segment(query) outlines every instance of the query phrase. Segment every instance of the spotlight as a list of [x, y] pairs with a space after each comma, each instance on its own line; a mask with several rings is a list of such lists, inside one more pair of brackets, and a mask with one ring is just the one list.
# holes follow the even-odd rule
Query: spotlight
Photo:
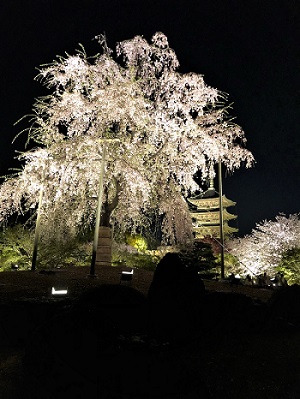
[[133, 273], [134, 272], [132, 268], [131, 271], [123, 271], [121, 272], [120, 285], [122, 281], [132, 281]]
[[66, 288], [62, 289], [62, 288], [57, 289], [59, 288], [52, 287], [51, 292], [52, 295], [55, 296], [64, 296], [68, 294], [68, 289]]

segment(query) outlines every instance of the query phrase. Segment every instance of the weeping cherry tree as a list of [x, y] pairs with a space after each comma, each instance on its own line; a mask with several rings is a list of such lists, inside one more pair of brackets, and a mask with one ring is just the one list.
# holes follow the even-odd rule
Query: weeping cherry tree
[[213, 165], [220, 162], [231, 172], [243, 165], [250, 167], [253, 162], [253, 155], [245, 147], [246, 140], [242, 129], [232, 121], [228, 114], [227, 95], [204, 83], [203, 76], [195, 73], [182, 73], [178, 71], [179, 63], [164, 34], [155, 33], [150, 43], [141, 36], [118, 43], [114, 50], [110, 49], [103, 35], [97, 36], [101, 52], [92, 58], [88, 57], [82, 46], [75, 54], [57, 58], [52, 64], [41, 66], [37, 78], [49, 91], [49, 95], [37, 99], [34, 104], [28, 134], [28, 142], [36, 146], [18, 156], [22, 166], [20, 172], [6, 178], [0, 189], [0, 220], [4, 224], [11, 215], [31, 213], [37, 211], [41, 190], [44, 195], [39, 209], [41, 220], [41, 232], [44, 237], [55, 236], [59, 241], [76, 234], [82, 226], [95, 224], [96, 204], [101, 166], [105, 151], [101, 221], [101, 225], [112, 226], [123, 232], [139, 232], [150, 227], [155, 218], [161, 221], [162, 243], [167, 244], [184, 243], [192, 237], [191, 220], [185, 198], [199, 188], [194, 179], [196, 174], [204, 180], [213, 173]]

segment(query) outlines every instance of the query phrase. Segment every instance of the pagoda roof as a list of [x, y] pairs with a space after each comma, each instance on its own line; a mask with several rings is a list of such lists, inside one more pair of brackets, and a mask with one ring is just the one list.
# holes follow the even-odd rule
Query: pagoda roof
[[[219, 197], [204, 197], [200, 195], [195, 197], [189, 198], [187, 198], [187, 201], [191, 204], [197, 207], [198, 210], [203, 210], [218, 209], [220, 204], [219, 203]], [[223, 208], [230, 207], [236, 205], [236, 202], [233, 201], [229, 199], [224, 195], [222, 197], [222, 202]]]
[[[219, 222], [220, 216], [220, 212], [218, 211], [220, 210], [200, 212], [195, 210], [194, 211], [190, 211], [190, 213], [191, 217], [202, 223], [206, 223]], [[230, 213], [225, 209], [223, 209], [223, 220], [232, 220], [237, 218], [237, 215], [232, 214]]]
[[[195, 233], [195, 238], [203, 238], [208, 236], [212, 237], [220, 237], [220, 226], [218, 225], [214, 225], [212, 226], [205, 226], [197, 227], [193, 228], [193, 232]], [[237, 228], [232, 227], [225, 223], [223, 227], [223, 230], [225, 235], [229, 235], [238, 232]]]

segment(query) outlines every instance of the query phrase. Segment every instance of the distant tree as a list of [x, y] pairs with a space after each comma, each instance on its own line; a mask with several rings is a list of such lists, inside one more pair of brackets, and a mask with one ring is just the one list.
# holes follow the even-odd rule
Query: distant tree
[[240, 272], [246, 274], [250, 273], [256, 275], [266, 272], [273, 275], [276, 273], [278, 266], [288, 262], [289, 254], [295, 250], [300, 249], [300, 221], [298, 213], [287, 216], [280, 214], [273, 220], [265, 221], [258, 223], [251, 233], [243, 238], [236, 238], [228, 241], [226, 245], [232, 255], [236, 256], [240, 262], [239, 267]]
[[253, 155], [244, 148], [245, 139], [243, 130], [229, 118], [227, 99], [225, 94], [205, 84], [202, 75], [194, 73], [181, 74], [177, 70], [179, 63], [164, 34], [156, 32], [150, 45], [141, 35], [117, 44], [115, 53], [108, 47], [104, 36], [97, 36], [102, 52], [90, 59], [82, 48], [74, 55], [59, 58], [50, 65], [42, 66], [37, 77], [52, 93], [36, 100], [28, 133], [28, 142], [35, 143], [36, 147], [18, 156], [23, 165], [19, 173], [6, 179], [0, 189], [0, 219], [3, 223], [14, 213], [22, 214], [36, 210], [40, 193], [43, 186], [43, 200], [41, 209], [43, 233], [47, 236], [53, 233], [62, 240], [74, 235], [80, 227], [94, 224], [101, 161], [106, 151], [105, 161], [102, 225], [112, 225], [122, 231], [134, 233], [149, 228], [155, 218], [160, 220], [164, 243], [182, 243], [191, 237], [191, 222], [185, 197], [198, 188], [193, 178], [198, 172], [204, 180], [212, 171], [211, 165], [221, 161], [230, 172], [240, 167], [243, 162], [249, 168], [253, 162]]

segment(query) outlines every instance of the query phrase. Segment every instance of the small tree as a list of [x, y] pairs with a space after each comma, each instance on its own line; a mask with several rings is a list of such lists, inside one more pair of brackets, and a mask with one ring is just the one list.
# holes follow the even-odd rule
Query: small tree
[[101, 49], [101, 54], [89, 59], [82, 48], [73, 56], [60, 57], [50, 65], [41, 67], [38, 78], [51, 92], [48, 96], [38, 99], [33, 106], [32, 124], [28, 129], [28, 140], [39, 146], [20, 155], [19, 159], [24, 165], [18, 175], [7, 178], [0, 188], [0, 219], [3, 223], [14, 213], [26, 213], [36, 209], [40, 193], [43, 186], [43, 200], [41, 210], [43, 235], [64, 241], [77, 234], [81, 227], [95, 224], [96, 199], [99, 183], [99, 172], [105, 148], [106, 155], [103, 183], [102, 225], [113, 225], [123, 232], [141, 233], [149, 228], [154, 219], [160, 220], [164, 243], [182, 243], [192, 238], [192, 226], [185, 197], [198, 188], [193, 178], [198, 172], [204, 180], [211, 172], [210, 166], [220, 161], [232, 172], [244, 162], [248, 168], [253, 162], [252, 154], [244, 148], [245, 138], [242, 129], [233, 123], [227, 114], [226, 95], [206, 85], [201, 74], [190, 73], [184, 74], [177, 72], [179, 64], [175, 53], [169, 46], [166, 36], [161, 33], [155, 33], [150, 44], [141, 36], [117, 44], [115, 56], [103, 36], [97, 36]]
[[182, 260], [187, 267], [192, 268], [197, 270], [197, 272], [204, 273], [210, 273], [216, 266], [216, 257], [214, 256], [212, 248], [210, 244], [200, 241], [194, 241], [193, 245], [185, 249], [180, 252], [180, 256]]

